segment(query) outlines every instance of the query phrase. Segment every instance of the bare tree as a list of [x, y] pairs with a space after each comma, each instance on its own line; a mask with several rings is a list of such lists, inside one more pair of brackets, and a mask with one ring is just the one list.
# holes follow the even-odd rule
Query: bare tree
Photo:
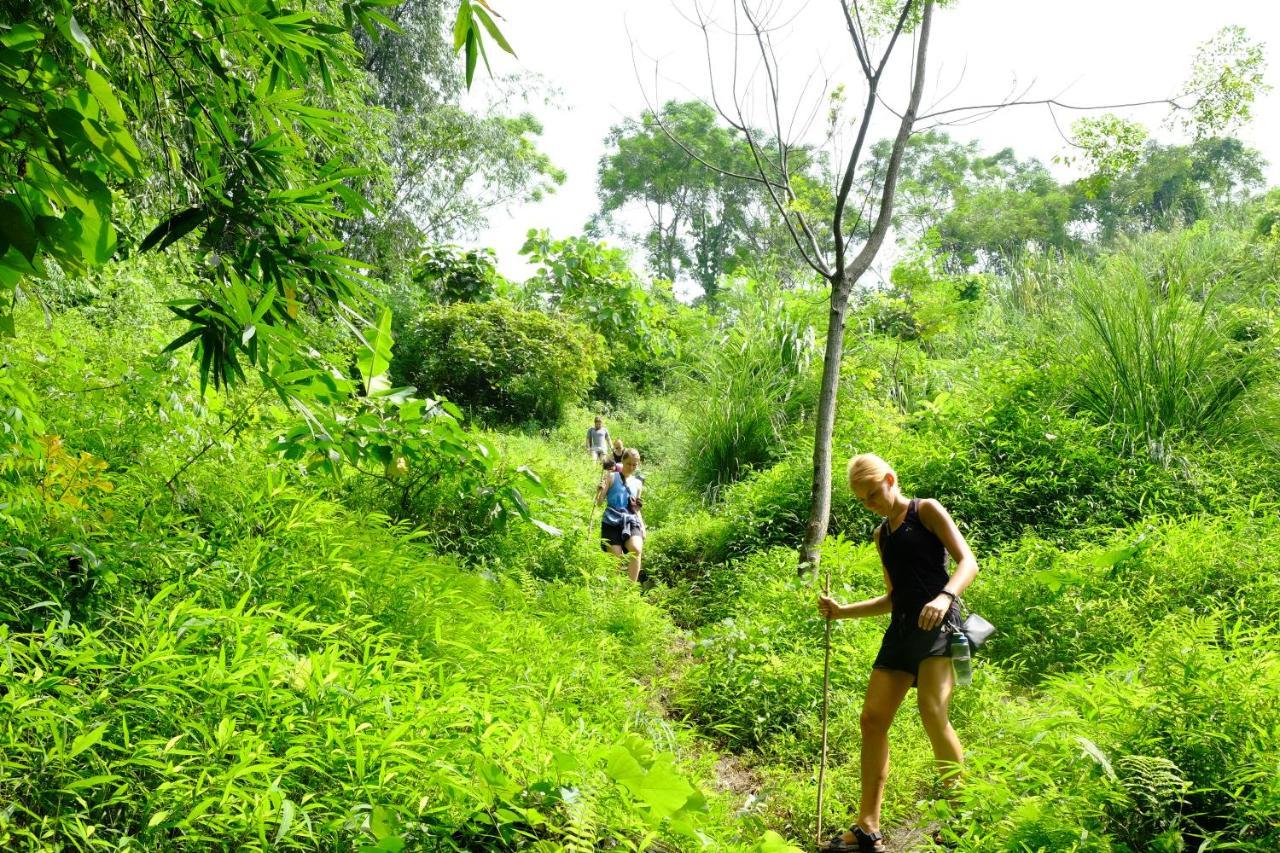
[[[748, 141], [754, 168], [735, 171], [710, 160], [657, 118], [665, 133], [693, 159], [718, 173], [761, 184], [781, 217], [801, 257], [829, 286], [829, 309], [823, 371], [816, 422], [809, 518], [799, 555], [801, 571], [816, 569], [828, 526], [832, 483], [832, 440], [843, 350], [846, 312], [852, 290], [871, 267], [889, 231], [903, 154], [919, 120], [931, 127], [976, 121], [1010, 106], [1044, 106], [1057, 125], [1054, 109], [1084, 111], [1163, 105], [1192, 117], [1185, 120], [1199, 134], [1226, 128], [1248, 116], [1250, 103], [1266, 86], [1261, 75], [1265, 64], [1260, 45], [1250, 42], [1241, 28], [1227, 27], [1200, 49], [1192, 74], [1180, 96], [1127, 103], [1083, 106], [1052, 98], [1028, 98], [1031, 89], [1011, 90], [1003, 101], [920, 112], [934, 8], [948, 0], [836, 0], [865, 89], [856, 136], [846, 158], [838, 155], [833, 176], [834, 197], [824, 201], [831, 215], [824, 222], [800, 196], [800, 169], [790, 157], [799, 147], [790, 141], [800, 106], [785, 114], [780, 81], [781, 69], [773, 40], [776, 27], [772, 20], [781, 7], [779, 0], [733, 0], [733, 62], [728, 97], [722, 100], [716, 84], [711, 41], [712, 23], [695, 0], [693, 22], [701, 29], [705, 42], [713, 105], [722, 118]], [[905, 106], [895, 107], [885, 95], [884, 77], [893, 55], [910, 45], [909, 90]], [[869, 157], [867, 133], [879, 109], [898, 122], [887, 159]], [[765, 102], [774, 126], [760, 132], [747, 118], [744, 103], [757, 74], [762, 77]], [[753, 42], [759, 53], [758, 64], [744, 86], [740, 86], [738, 38]], [[1095, 123], [1100, 138], [1110, 137], [1121, 120], [1107, 115]], [[873, 159], [883, 173], [865, 174]], [[801, 135], [814, 120], [811, 113]], [[820, 91], [827, 95], [827, 80]]]
[[[822, 381], [816, 421], [810, 512], [800, 556], [800, 570], [817, 565], [828, 524], [831, 498], [832, 444], [848, 300], [855, 285], [870, 268], [888, 233], [900, 164], [918, 112], [925, 83], [928, 44], [935, 0], [905, 0], [888, 23], [884, 50], [876, 55], [862, 1], [847, 4], [837, 0], [866, 88], [855, 139], [837, 174], [830, 221], [816, 222], [799, 202], [796, 168], [789, 159], [796, 146], [787, 139], [796, 117], [784, 115], [780, 83], [780, 68], [769, 20], [772, 9], [753, 8], [750, 0], [734, 0], [734, 35], [744, 35], [757, 46], [773, 126], [766, 137], [748, 121], [738, 81], [739, 58], [735, 47], [731, 95], [722, 102], [712, 78], [712, 100], [721, 117], [746, 138], [753, 156], [754, 172], [732, 172], [707, 159], [668, 130], [674, 142], [709, 169], [763, 185], [803, 259], [829, 286], [829, 311]], [[907, 105], [900, 111], [891, 110], [899, 119], [891, 150], [878, 183], [880, 197], [855, 198], [855, 187], [868, 187], [878, 182], [855, 180], [863, 161], [869, 129], [878, 107], [884, 105], [883, 80], [894, 51], [906, 43], [914, 50]], [[700, 6], [696, 6], [696, 21], [706, 40], [709, 71], [711, 67], [710, 22]]]

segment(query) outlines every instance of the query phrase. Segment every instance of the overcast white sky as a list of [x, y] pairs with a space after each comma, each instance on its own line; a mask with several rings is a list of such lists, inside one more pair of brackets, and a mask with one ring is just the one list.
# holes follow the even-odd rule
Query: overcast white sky
[[[931, 82], [924, 106], [939, 102], [945, 107], [998, 101], [1031, 85], [1029, 97], [1054, 97], [1080, 104], [1119, 103], [1170, 96], [1186, 80], [1197, 46], [1228, 24], [1244, 25], [1252, 38], [1266, 43], [1269, 83], [1280, 85], [1280, 1], [1264, 0], [960, 0], [936, 15], [930, 49]], [[502, 272], [519, 279], [530, 272], [517, 252], [529, 227], [548, 227], [556, 237], [579, 233], [597, 207], [596, 171], [610, 127], [644, 110], [647, 102], [709, 96], [707, 57], [701, 32], [690, 21], [694, 0], [495, 0], [494, 5], [505, 18], [503, 29], [520, 57], [494, 59], [494, 73], [533, 72], [560, 91], [556, 106], [532, 108], [546, 124], [540, 146], [569, 175], [565, 184], [545, 200], [493, 214], [490, 228], [471, 242], [496, 248]], [[777, 34], [786, 100], [819, 96], [822, 77], [848, 81], [850, 101], [860, 98], [852, 52], [836, 0], [775, 0], [779, 23], [791, 22]], [[1044, 107], [1018, 107], [967, 127], [948, 128], [954, 138], [977, 139], [988, 152], [1011, 146], [1022, 157], [1035, 156], [1047, 163], [1066, 148]], [[1280, 92], [1272, 91], [1255, 104], [1254, 121], [1236, 134], [1268, 158], [1268, 183], [1280, 185]], [[1120, 112], [1146, 122], [1156, 137], [1173, 142], [1175, 133], [1163, 126], [1164, 107]], [[713, 42], [713, 62], [720, 84], [728, 85], [731, 52], [729, 40]], [[702, 0], [721, 23], [730, 24], [728, 0]], [[891, 103], [904, 103], [905, 75], [899, 75], [887, 89]], [[481, 68], [474, 83], [480, 96], [489, 82]], [[757, 56], [743, 43], [743, 68]], [[889, 135], [888, 123], [873, 128], [873, 137]], [[1060, 112], [1064, 130], [1074, 116]]]

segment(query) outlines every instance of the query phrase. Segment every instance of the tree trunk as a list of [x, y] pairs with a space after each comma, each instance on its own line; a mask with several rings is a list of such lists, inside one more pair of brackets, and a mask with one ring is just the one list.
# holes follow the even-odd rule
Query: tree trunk
[[799, 573], [818, 568], [821, 544], [827, 533], [830, 512], [833, 452], [832, 441], [841, 370], [846, 309], [850, 290], [843, 273], [838, 273], [831, 283], [830, 307], [824, 359], [824, 367], [815, 428], [815, 444], [813, 454], [813, 475], [809, 519], [800, 555]]
[[[814, 465], [810, 513], [798, 569], [800, 573], [818, 568], [821, 545], [828, 529], [831, 498], [832, 438], [841, 365], [846, 307], [851, 288], [870, 267], [886, 236], [891, 220], [896, 184], [905, 147], [912, 132], [922, 93], [927, 65], [927, 52], [934, 0], [925, 0], [915, 49], [913, 82], [908, 106], [902, 115], [887, 164], [878, 213], [872, 230], [858, 255], [845, 267], [836, 269], [829, 277], [831, 288], [830, 311], [823, 377], [815, 432]], [[834, 237], [838, 244], [844, 237], [837, 227]], [[848, 193], [847, 181], [841, 193]], [[841, 221], [837, 214], [836, 225]]]

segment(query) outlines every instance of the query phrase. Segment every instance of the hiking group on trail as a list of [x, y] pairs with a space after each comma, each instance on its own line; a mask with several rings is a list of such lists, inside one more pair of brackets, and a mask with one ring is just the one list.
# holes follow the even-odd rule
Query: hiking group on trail
[[601, 547], [605, 551], [627, 559], [627, 574], [634, 583], [639, 581], [645, 528], [641, 512], [643, 501], [641, 495], [644, 483], [637, 471], [640, 461], [639, 450], [625, 447], [620, 439], [611, 440], [601, 417], [597, 416], [587, 434], [587, 446], [594, 459], [603, 465], [603, 476], [595, 493], [594, 505], [604, 504], [600, 530]]
[[[904, 497], [895, 471], [878, 455], [863, 452], [849, 460], [848, 487], [863, 506], [883, 519], [872, 535], [880, 556], [885, 594], [850, 604], [841, 604], [824, 592], [817, 600], [818, 612], [829, 621], [890, 615], [867, 685], [861, 716], [861, 790], [858, 817], [849, 829], [819, 844], [821, 850], [884, 853], [887, 849], [879, 826], [889, 763], [888, 730], [903, 700], [914, 687], [921, 721], [928, 736], [943, 786], [949, 792], [959, 783], [963, 767], [963, 748], [948, 718], [953, 686], [970, 682], [970, 654], [994, 628], [974, 614], [962, 623], [960, 597], [979, 573], [975, 556], [949, 513], [937, 500]], [[601, 548], [627, 560], [628, 577], [638, 582], [645, 535], [639, 451], [611, 438], [599, 416], [587, 433], [587, 449], [605, 470], [595, 493], [595, 505], [605, 504], [600, 527]], [[945, 837], [939, 829], [932, 840], [941, 845]], [[823, 767], [826, 758], [824, 703]], [[948, 556], [955, 564], [953, 573], [948, 574]]]

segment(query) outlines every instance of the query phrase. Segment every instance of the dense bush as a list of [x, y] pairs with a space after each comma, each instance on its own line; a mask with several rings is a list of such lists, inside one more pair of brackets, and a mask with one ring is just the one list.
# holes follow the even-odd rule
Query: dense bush
[[688, 367], [681, 392], [684, 446], [679, 466], [690, 487], [714, 499], [723, 487], [781, 457], [788, 426], [812, 409], [816, 379], [812, 370], [817, 352], [815, 330], [804, 304], [774, 296], [742, 305], [734, 320], [710, 346], [705, 356]]
[[558, 312], [581, 323], [603, 337], [611, 356], [608, 365], [602, 369], [596, 395], [610, 403], [621, 402], [637, 391], [665, 384], [676, 365], [679, 343], [674, 333], [687, 309], [675, 302], [670, 282], [645, 281], [632, 270], [626, 251], [581, 236], [553, 240], [548, 232], [531, 230], [521, 251], [538, 269], [524, 285], [523, 300], [529, 307]]
[[[118, 372], [153, 340], [131, 329], [100, 331], [70, 314], [55, 318], [50, 335], [10, 352], [11, 370], [40, 390], [40, 416], [58, 438], [42, 455], [0, 468], [3, 525], [0, 541], [0, 702], [5, 720], [0, 785], [10, 796], [0, 824], [4, 848], [259, 849], [512, 849], [534, 845], [628, 845], [643, 837], [688, 838], [699, 822], [727, 826], [724, 804], [704, 801], [687, 778], [699, 767], [696, 745], [664, 719], [647, 686], [667, 666], [676, 643], [671, 624], [594, 551], [572, 551], [558, 571], [569, 583], [540, 582], [528, 568], [539, 551], [497, 534], [480, 569], [501, 565], [509, 576], [465, 570], [383, 516], [334, 504], [328, 484], [263, 454], [275, 417], [254, 395], [195, 397], [189, 366], [162, 360], [122, 382]], [[459, 505], [469, 502], [450, 482], [435, 485]], [[555, 470], [547, 479], [552, 491], [568, 487]], [[757, 839], [733, 832], [745, 850]]]
[[1040, 693], [1022, 699], [1008, 698], [992, 707], [980, 727], [984, 745], [970, 756], [970, 772], [953, 805], [937, 802], [934, 812], [943, 818], [947, 836], [963, 851], [1007, 849], [1182, 851], [1188, 849], [1272, 850], [1280, 837], [1275, 820], [1274, 739], [1280, 716], [1273, 698], [1280, 689], [1280, 656], [1275, 651], [1274, 631], [1243, 628], [1226, 612], [1171, 618], [1128, 651], [1088, 671], [1051, 679]]
[[[1041, 539], [1027, 538], [1020, 546], [989, 561], [971, 595], [972, 603], [997, 623], [1010, 626], [992, 640], [989, 652], [1011, 675], [1031, 683], [1057, 673], [1086, 668], [1139, 642], [1158, 624], [1178, 613], [1191, 620], [1196, 614], [1225, 610], [1246, 625], [1265, 626], [1280, 607], [1280, 526], [1273, 517], [1242, 514], [1224, 517], [1205, 517], [1138, 527], [1118, 534], [1093, 549], [1063, 553]], [[1026, 609], [1026, 601], [1036, 601], [1036, 608]]]
[[426, 395], [438, 394], [501, 422], [556, 421], [569, 404], [581, 400], [594, 381], [598, 370], [606, 363], [600, 338], [580, 325], [535, 311], [523, 311], [507, 303], [492, 302], [481, 304], [459, 303], [427, 309], [423, 317], [406, 329], [397, 344], [392, 368], [398, 384], [413, 385]]
[[1238, 423], [1233, 417], [1253, 387], [1274, 378], [1275, 348], [1265, 325], [1240, 312], [1239, 298], [1252, 302], [1256, 295], [1234, 293], [1238, 247], [1219, 233], [1201, 227], [1181, 235], [1148, 239], [1097, 264], [1077, 263], [1069, 268], [1073, 304], [1078, 317], [1075, 348], [1061, 351], [1076, 363], [1079, 373], [1073, 396], [1079, 407], [1116, 426], [1133, 446], [1158, 458], [1167, 458], [1170, 444], [1184, 438], [1233, 438], [1230, 427]]
[[1203, 506], [1195, 490], [1173, 470], [1148, 458], [1125, 455], [1109, 430], [1072, 414], [1059, 401], [1062, 376], [1029, 366], [988, 370], [981, 379], [989, 384], [977, 399], [958, 392], [945, 401], [944, 410], [917, 418], [917, 430], [897, 468], [911, 492], [941, 499], [975, 543], [991, 547], [1017, 539], [1025, 530], [1068, 545], [1087, 541], [1096, 531], [1119, 527], [1152, 512], [1195, 511]]

